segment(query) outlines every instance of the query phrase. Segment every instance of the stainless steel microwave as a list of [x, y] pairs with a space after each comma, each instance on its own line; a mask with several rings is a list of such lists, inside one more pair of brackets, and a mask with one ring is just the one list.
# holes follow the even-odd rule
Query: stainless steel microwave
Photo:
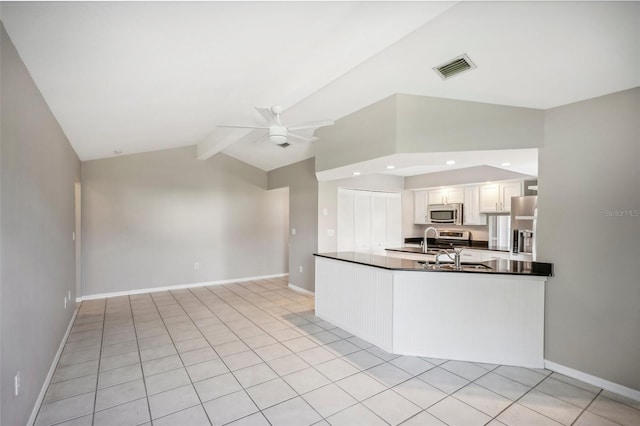
[[430, 224], [443, 224], [462, 225], [463, 217], [463, 204], [447, 204], [445, 205], [428, 205], [427, 209], [426, 222]]

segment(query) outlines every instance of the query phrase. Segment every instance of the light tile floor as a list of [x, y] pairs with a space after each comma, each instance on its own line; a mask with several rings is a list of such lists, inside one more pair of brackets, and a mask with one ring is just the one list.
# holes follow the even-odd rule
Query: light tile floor
[[83, 302], [38, 415], [36, 425], [114, 426], [135, 425], [314, 425], [490, 425], [495, 426], [566, 425], [590, 426], [640, 425], [640, 403], [547, 370], [392, 355], [314, 316], [314, 298], [288, 290], [285, 279], [271, 279], [167, 292], [161, 292]]

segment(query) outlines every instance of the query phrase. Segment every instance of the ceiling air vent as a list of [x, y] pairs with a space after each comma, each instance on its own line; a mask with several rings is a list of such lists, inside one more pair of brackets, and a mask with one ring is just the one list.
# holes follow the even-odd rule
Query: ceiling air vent
[[433, 68], [440, 77], [444, 80], [469, 70], [476, 68], [476, 66], [465, 53], [462, 55], [457, 57], [438, 66]]

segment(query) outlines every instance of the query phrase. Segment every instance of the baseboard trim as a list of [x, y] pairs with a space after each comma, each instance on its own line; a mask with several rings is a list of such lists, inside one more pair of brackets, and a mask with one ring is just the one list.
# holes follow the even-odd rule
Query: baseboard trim
[[601, 388], [637, 401], [640, 401], [640, 391], [632, 389], [627, 387], [589, 374], [545, 359], [545, 368], [567, 376]]
[[277, 274], [239, 278], [186, 284], [167, 286], [142, 289], [129, 290], [125, 291], [117, 292], [96, 294], [84, 296], [76, 299], [77, 302], [122, 296], [156, 292], [174, 290], [203, 287], [206, 286], [220, 285], [241, 282], [264, 279], [284, 277], [290, 275], [287, 273], [280, 273], [282, 274]]
[[53, 377], [55, 370], [63, 351], [66, 342], [69, 335], [78, 312], [78, 309], [75, 309], [62, 340], [57, 351], [39, 394], [27, 423], [27, 426], [33, 426], [35, 422], [39, 409], [44, 399], [47, 390]]
[[315, 295], [315, 293], [313, 292], [298, 286], [288, 283], [288, 287], [293, 290], [301, 293], [311, 295]]

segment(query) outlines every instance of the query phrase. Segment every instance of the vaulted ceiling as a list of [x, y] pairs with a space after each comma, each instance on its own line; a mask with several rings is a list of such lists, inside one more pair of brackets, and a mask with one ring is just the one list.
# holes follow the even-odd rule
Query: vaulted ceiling
[[[260, 139], [260, 132], [215, 127], [222, 124], [261, 124], [254, 106], [282, 105], [284, 122], [300, 122], [339, 118], [392, 94], [403, 93], [545, 109], [634, 87], [640, 85], [640, 2], [380, 2], [2, 2], [0, 16], [21, 57], [80, 158], [84, 160], [169, 148], [197, 144], [201, 159], [221, 151], [266, 171], [313, 156], [313, 143], [297, 142], [285, 150]], [[468, 54], [478, 68], [444, 82], [431, 68], [463, 53]]]

